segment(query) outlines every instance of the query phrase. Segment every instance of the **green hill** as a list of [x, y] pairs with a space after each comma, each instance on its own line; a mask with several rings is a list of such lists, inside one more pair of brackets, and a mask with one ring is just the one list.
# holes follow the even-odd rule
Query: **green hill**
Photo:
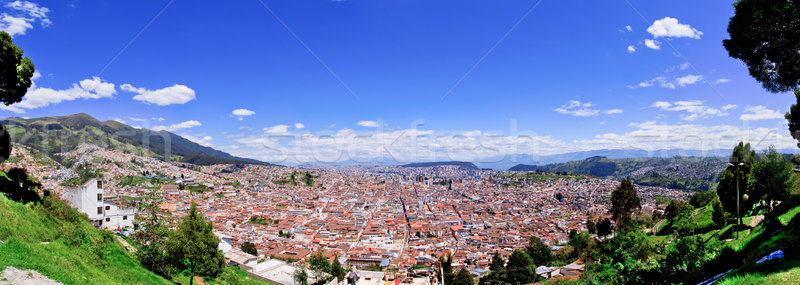
[[[24, 119], [13, 117], [0, 121], [0, 125], [5, 125], [11, 136], [13, 142], [29, 146], [45, 153], [55, 153], [68, 152], [76, 148], [83, 143], [91, 143], [102, 147], [164, 159], [176, 159], [184, 162], [203, 165], [243, 163], [266, 164], [256, 160], [232, 156], [227, 153], [189, 141], [181, 136], [165, 131], [154, 131], [142, 128], [136, 128], [114, 121], [99, 121], [87, 114], [82, 113], [67, 116]], [[166, 157], [168, 149], [171, 157]]]
[[655, 186], [694, 191], [712, 190], [718, 179], [718, 175], [727, 163], [726, 159], [713, 157], [681, 157], [659, 158], [639, 158], [611, 159], [600, 156], [596, 156], [584, 160], [544, 165], [542, 166], [520, 164], [512, 167], [510, 171], [542, 171], [562, 173], [591, 175], [599, 177], [617, 179], [628, 178], [634, 180], [638, 185]]
[[10, 266], [25, 270], [34, 270], [50, 278], [65, 284], [172, 284], [171, 282], [141, 267], [134, 257], [117, 241], [112, 233], [107, 231], [99, 231], [86, 221], [86, 216], [67, 206], [65, 201], [48, 197], [43, 204], [23, 204], [9, 200], [4, 195], [0, 195], [0, 241], [0, 271]]

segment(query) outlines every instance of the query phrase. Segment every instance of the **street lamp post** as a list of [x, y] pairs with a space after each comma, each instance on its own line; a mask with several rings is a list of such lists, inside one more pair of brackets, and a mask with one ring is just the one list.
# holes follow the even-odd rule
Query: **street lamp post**
[[738, 178], [739, 172], [740, 171], [739, 167], [744, 165], [745, 164], [741, 162], [735, 165], [731, 163], [728, 163], [729, 166], [734, 166], [736, 169], [735, 175], [736, 191], [737, 191], [736, 197], [737, 205], [736, 203], [737, 216], [736, 233], [737, 241], [739, 238], [739, 231], [741, 222], [740, 209], [740, 201], [739, 182]]

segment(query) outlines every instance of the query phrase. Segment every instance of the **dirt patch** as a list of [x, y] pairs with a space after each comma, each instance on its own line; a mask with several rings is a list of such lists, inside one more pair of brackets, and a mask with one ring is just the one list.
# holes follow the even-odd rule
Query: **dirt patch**
[[37, 272], [32, 270], [20, 270], [16, 268], [12, 267], [7, 267], [0, 275], [0, 285], [21, 284], [27, 285], [29, 284], [34, 285], [43, 284], [48, 285], [63, 284], [48, 278]]

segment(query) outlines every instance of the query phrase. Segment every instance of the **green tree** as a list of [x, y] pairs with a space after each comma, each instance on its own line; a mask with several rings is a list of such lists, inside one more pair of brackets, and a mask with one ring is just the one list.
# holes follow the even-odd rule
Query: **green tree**
[[256, 256], [258, 255], [257, 249], [254, 243], [248, 242], [244, 242], [241, 246], [241, 250], [246, 253]]
[[177, 259], [176, 264], [179, 268], [188, 270], [190, 277], [190, 284], [192, 284], [194, 276], [202, 276], [215, 277], [225, 268], [225, 261], [222, 252], [218, 250], [219, 239], [212, 233], [213, 227], [212, 222], [206, 222], [203, 216], [197, 210], [197, 205], [192, 203], [190, 210], [183, 218], [175, 230], [170, 233], [167, 243], [167, 247], [171, 255]]
[[506, 266], [506, 282], [512, 284], [527, 284], [536, 281], [537, 277], [533, 260], [525, 251], [517, 249], [513, 251]]
[[[0, 102], [7, 106], [21, 101], [23, 97], [32, 83], [31, 79], [35, 71], [34, 65], [28, 57], [23, 57], [23, 50], [14, 44], [10, 35], [4, 31], [0, 31], [0, 45], [2, 45], [2, 49], [0, 49]], [[4, 126], [0, 126], [0, 158], [0, 162], [4, 161], [10, 157], [12, 147], [10, 143], [10, 136]]]
[[631, 216], [632, 211], [637, 210], [641, 208], [640, 199], [632, 182], [627, 179], [623, 179], [620, 184], [611, 194], [611, 201], [612, 205], [610, 211], [612, 217], [620, 228], [623, 228], [630, 224]]
[[0, 44], [2, 44], [2, 50], [0, 50], [0, 101], [7, 106], [21, 101], [23, 97], [32, 83], [31, 79], [35, 71], [34, 65], [28, 57], [23, 57], [23, 50], [14, 44], [10, 35], [4, 31], [0, 31]]
[[730, 56], [741, 60], [747, 65], [750, 75], [763, 84], [764, 88], [773, 93], [789, 91], [800, 85], [800, 35], [800, 2], [793, 0], [740, 0], [735, 2], [735, 14], [730, 20], [728, 27], [729, 39], [723, 40], [723, 44]]
[[751, 176], [748, 182], [748, 188], [749, 198], [759, 200], [763, 202], [763, 207], [768, 214], [771, 213], [777, 201], [781, 201], [785, 199], [789, 193], [793, 184], [792, 165], [784, 156], [776, 152], [774, 148], [770, 147], [764, 154], [760, 161], [756, 162], [751, 171]]
[[465, 268], [462, 268], [455, 277], [452, 283], [450, 284], [455, 285], [474, 285], [474, 280], [471, 273]]
[[531, 236], [528, 247], [525, 248], [528, 254], [532, 259], [535, 265], [540, 266], [549, 264], [553, 258], [552, 252], [549, 247], [545, 244], [536, 236]]
[[737, 184], [739, 193], [739, 207], [738, 212], [742, 214], [746, 214], [745, 210], [752, 208], [751, 200], [747, 200], [741, 199], [743, 195], [747, 193], [747, 184], [752, 166], [755, 162], [756, 156], [749, 143], [740, 142], [734, 149], [729, 159], [729, 165], [720, 175], [720, 181], [717, 188], [717, 193], [724, 210], [735, 215], [737, 212]]
[[664, 211], [664, 217], [667, 219], [673, 219], [680, 216], [685, 212], [693, 210], [688, 204], [680, 200], [671, 199]]
[[443, 276], [445, 284], [449, 284], [453, 281], [454, 275], [452, 271], [452, 256], [449, 254], [446, 255], [439, 258], [439, 262], [443, 272]]
[[335, 257], [333, 262], [332, 263], [330, 273], [333, 277], [337, 278], [339, 282], [343, 281], [346, 273], [340, 262], [339, 263], [338, 258]]
[[694, 207], [696, 208], [700, 208], [705, 206], [713, 200], [716, 196], [717, 195], [715, 191], [699, 191], [701, 192], [696, 192], [690, 197], [689, 204]]
[[676, 241], [674, 246], [669, 248], [661, 266], [665, 269], [661, 272], [669, 272], [676, 280], [672, 281], [686, 280], [690, 276], [698, 273], [702, 268], [706, 251], [704, 244], [698, 235], [689, 237], [681, 238]]
[[610, 219], [606, 218], [599, 222], [598, 222], [596, 227], [598, 236], [602, 237], [610, 235], [612, 232], [612, 227]]
[[41, 184], [31, 179], [23, 168], [12, 168], [6, 173], [6, 177], [0, 177], [0, 194], [4, 194], [8, 199], [22, 203], [30, 203], [28, 202], [39, 203], [43, 201], [35, 189], [41, 188]]
[[294, 272], [293, 277], [296, 283], [300, 285], [308, 285], [308, 274], [303, 266], [299, 266], [299, 268]]
[[322, 251], [317, 251], [309, 257], [308, 263], [313, 275], [318, 282], [326, 283], [329, 276], [328, 273], [329, 271], [330, 273], [331, 265], [327, 257], [325, 257]]
[[723, 209], [720, 201], [718, 197], [715, 197], [715, 199], [711, 201], [712, 205], [712, 220], [714, 223], [718, 228], [722, 228], [725, 224], [726, 222], [725, 213]]
[[493, 256], [489, 267], [490, 271], [502, 271], [505, 267], [505, 261], [498, 251]]
[[136, 253], [137, 258], [142, 265], [149, 270], [164, 277], [169, 278], [175, 274], [176, 270], [174, 258], [168, 253], [166, 244], [169, 232], [161, 216], [168, 214], [158, 207], [164, 199], [156, 191], [152, 191], [139, 203], [139, 211], [148, 214], [142, 221], [139, 226], [140, 229], [133, 234], [133, 239], [141, 245], [139, 250]]
[[497, 251], [493, 256], [489, 268], [490, 272], [479, 279], [479, 284], [494, 285], [505, 284], [505, 261]]

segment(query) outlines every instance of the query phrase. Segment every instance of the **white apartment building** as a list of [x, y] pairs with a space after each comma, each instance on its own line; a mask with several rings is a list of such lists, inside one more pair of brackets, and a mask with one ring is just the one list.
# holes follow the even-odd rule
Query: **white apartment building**
[[132, 228], [135, 211], [134, 209], [122, 209], [115, 203], [104, 201], [104, 196], [103, 181], [98, 179], [92, 179], [80, 186], [74, 187], [66, 187], [62, 195], [69, 204], [80, 212], [87, 214], [93, 225], [100, 228], [108, 228], [115, 230], [118, 228]]

